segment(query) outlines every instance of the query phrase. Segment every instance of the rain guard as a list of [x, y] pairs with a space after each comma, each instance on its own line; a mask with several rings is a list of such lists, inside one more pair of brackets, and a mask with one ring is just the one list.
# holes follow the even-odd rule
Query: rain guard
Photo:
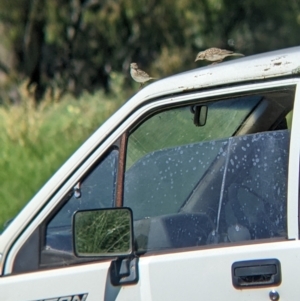
[[156, 151], [148, 154], [139, 160], [126, 172], [125, 179], [124, 205], [132, 208], [135, 221], [135, 234], [140, 250], [153, 250], [192, 246], [205, 244], [274, 237], [286, 235], [287, 166], [288, 162], [289, 130], [280, 131], [266, 132], [211, 141], [202, 142]]

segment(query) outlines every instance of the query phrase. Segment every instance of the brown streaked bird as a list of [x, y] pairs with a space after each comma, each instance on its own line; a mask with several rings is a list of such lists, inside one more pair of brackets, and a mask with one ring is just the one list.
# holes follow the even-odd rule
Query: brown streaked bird
[[136, 82], [140, 83], [140, 88], [142, 87], [144, 83], [150, 80], [154, 79], [156, 78], [151, 77], [145, 72], [143, 70], [139, 69], [137, 64], [135, 63], [131, 63], [130, 66], [130, 72], [131, 76]]
[[223, 59], [229, 56], [244, 56], [243, 54], [239, 53], [235, 53], [232, 51], [217, 48], [213, 47], [214, 48], [208, 48], [207, 50], [199, 52], [196, 57], [195, 62], [199, 60], [204, 60], [209, 61], [214, 63], [212, 64], [216, 64], [223, 61]]

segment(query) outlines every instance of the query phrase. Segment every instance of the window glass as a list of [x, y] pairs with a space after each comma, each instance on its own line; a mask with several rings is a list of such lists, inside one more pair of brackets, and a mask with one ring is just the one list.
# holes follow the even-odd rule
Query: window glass
[[194, 121], [196, 106], [187, 106], [164, 111], [155, 115], [142, 124], [132, 133], [128, 142], [127, 165], [127, 169], [140, 158], [152, 151], [174, 146], [178, 146], [190, 143], [231, 136], [241, 125], [243, 121], [249, 113], [261, 100], [261, 96], [253, 96], [251, 97], [237, 98], [230, 101], [221, 101], [212, 103], [208, 105], [209, 109], [207, 113], [206, 124], [202, 127], [195, 126]]
[[50, 221], [47, 226], [46, 233], [46, 244], [45, 248], [48, 250], [54, 249], [58, 250], [71, 252], [73, 250], [72, 245], [72, 233], [71, 224], [73, 215], [77, 210], [106, 208], [114, 206], [116, 181], [118, 153], [118, 150], [114, 150], [102, 160], [82, 181], [77, 184], [67, 197], [67, 201], [57, 213]]
[[152, 116], [133, 131], [129, 137], [124, 192], [124, 206], [132, 207], [134, 219], [134, 228], [138, 248], [140, 252], [213, 244], [286, 236], [286, 197], [289, 133], [285, 116], [292, 110], [294, 91], [242, 97], [207, 103], [206, 122], [200, 126], [195, 121], [195, 111], [191, 105], [164, 111]]

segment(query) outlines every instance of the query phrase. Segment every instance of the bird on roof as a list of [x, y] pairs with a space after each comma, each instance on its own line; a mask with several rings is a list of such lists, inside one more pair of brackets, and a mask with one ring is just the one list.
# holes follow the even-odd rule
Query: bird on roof
[[244, 56], [243, 54], [239, 53], [234, 53], [233, 51], [222, 49], [217, 48], [213, 47], [214, 48], [209, 48], [204, 51], [199, 52], [196, 57], [195, 62], [200, 60], [204, 60], [209, 61], [214, 63], [212, 64], [216, 64], [223, 61], [224, 59], [225, 58], [229, 56]]
[[138, 68], [138, 67], [137, 63], [134, 63], [134, 62], [130, 64], [130, 72], [131, 76], [136, 82], [140, 83], [140, 89], [144, 84], [144, 83], [150, 80], [154, 79], [156, 78], [151, 77], [144, 71]]

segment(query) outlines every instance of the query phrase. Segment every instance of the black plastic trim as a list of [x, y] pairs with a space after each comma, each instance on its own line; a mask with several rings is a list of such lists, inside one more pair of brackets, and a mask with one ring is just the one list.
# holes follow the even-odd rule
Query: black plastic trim
[[276, 286], [280, 285], [281, 281], [281, 268], [280, 261], [277, 259], [271, 258], [273, 259], [265, 259], [244, 261], [236, 262], [232, 264], [232, 282], [234, 287], [238, 289], [243, 289], [255, 287]]

